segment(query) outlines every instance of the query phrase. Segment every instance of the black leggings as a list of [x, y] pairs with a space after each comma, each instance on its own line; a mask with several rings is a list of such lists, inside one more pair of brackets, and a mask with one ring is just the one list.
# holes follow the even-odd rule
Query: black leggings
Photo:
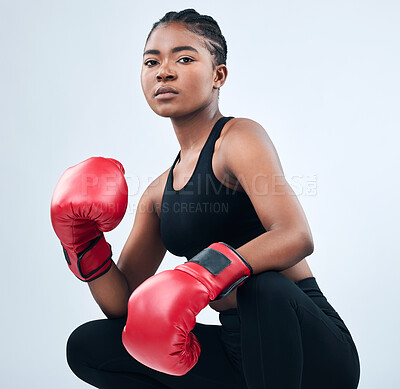
[[225, 388], [270, 389], [355, 389], [359, 385], [360, 365], [356, 347], [345, 324], [321, 292], [314, 277], [309, 277], [295, 283], [279, 272], [268, 271], [251, 276], [237, 291], [238, 308], [225, 310], [218, 315], [222, 325], [208, 325], [197, 323], [193, 331], [201, 344], [201, 353], [197, 363], [185, 376], [174, 376], [159, 372], [142, 365], [127, 353], [122, 344], [121, 335], [126, 319], [102, 319], [85, 323], [73, 331], [67, 342], [67, 360], [70, 367], [79, 378], [98, 388], [121, 389], [127, 388], [132, 389], [169, 388], [176, 389], [221, 389]]

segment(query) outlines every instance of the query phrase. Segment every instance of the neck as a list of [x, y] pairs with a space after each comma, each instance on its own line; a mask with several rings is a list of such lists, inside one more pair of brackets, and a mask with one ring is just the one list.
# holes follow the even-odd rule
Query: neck
[[185, 155], [195, 154], [201, 150], [215, 123], [219, 119], [223, 116], [220, 112], [217, 105], [213, 108], [207, 107], [203, 110], [192, 113], [186, 116], [175, 118], [171, 118], [171, 120], [175, 133], [181, 149], [181, 153], [180, 158], [183, 159]]

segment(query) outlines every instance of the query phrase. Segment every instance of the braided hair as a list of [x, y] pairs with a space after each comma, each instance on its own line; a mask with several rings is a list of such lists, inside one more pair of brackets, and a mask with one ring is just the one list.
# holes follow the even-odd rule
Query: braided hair
[[205, 44], [214, 59], [214, 65], [226, 64], [227, 56], [227, 46], [226, 41], [216, 21], [211, 17], [206, 15], [202, 15], [193, 9], [186, 9], [179, 12], [167, 12], [158, 22], [154, 23], [152, 28], [146, 39], [146, 43], [154, 30], [161, 25], [167, 25], [174, 22], [181, 23], [190, 31], [205, 38]]

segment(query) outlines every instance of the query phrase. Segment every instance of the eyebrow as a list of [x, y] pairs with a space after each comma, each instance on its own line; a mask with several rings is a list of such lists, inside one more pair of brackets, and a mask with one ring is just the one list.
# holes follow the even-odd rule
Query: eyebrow
[[[187, 50], [188, 51], [193, 51], [197, 53], [199, 52], [193, 47], [191, 46], [177, 46], [179, 47], [174, 47], [171, 51], [172, 53], [176, 53], [178, 52]], [[151, 50], [146, 50], [143, 55], [144, 56], [149, 54], [153, 54], [157, 55], [161, 54], [159, 50], [149, 49]]]

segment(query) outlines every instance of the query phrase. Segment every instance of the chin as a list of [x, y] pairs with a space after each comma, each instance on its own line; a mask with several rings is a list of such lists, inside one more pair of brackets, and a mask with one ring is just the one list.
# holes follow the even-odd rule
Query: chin
[[157, 110], [153, 109], [153, 113], [154, 111], [158, 116], [168, 118], [170, 118], [174, 116], [174, 114], [167, 110]]
[[171, 118], [184, 116], [188, 113], [182, 111], [170, 108], [169, 109], [165, 107], [164, 109], [157, 108], [153, 107], [151, 107], [153, 111], [154, 112], [159, 116], [167, 118]]

